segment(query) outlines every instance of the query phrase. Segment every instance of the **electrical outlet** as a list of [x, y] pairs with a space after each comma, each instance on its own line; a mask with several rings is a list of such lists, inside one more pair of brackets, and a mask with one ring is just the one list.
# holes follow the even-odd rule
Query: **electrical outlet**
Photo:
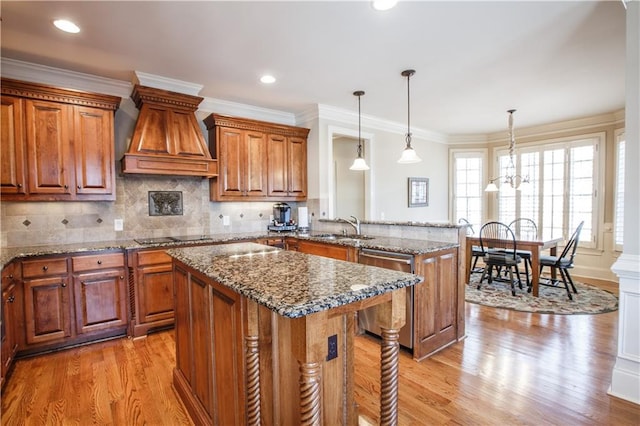
[[223, 217], [223, 226], [229, 226], [230, 224], [230, 216], [226, 215], [224, 216]]
[[338, 350], [337, 335], [333, 335], [328, 337], [328, 354], [326, 360], [328, 361], [334, 359], [338, 357]]
[[123, 219], [114, 219], [114, 230], [117, 231], [123, 231]]

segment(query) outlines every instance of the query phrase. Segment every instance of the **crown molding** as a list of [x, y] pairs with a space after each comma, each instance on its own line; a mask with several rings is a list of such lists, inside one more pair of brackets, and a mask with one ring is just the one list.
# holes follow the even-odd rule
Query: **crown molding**
[[133, 72], [135, 75], [134, 84], [140, 84], [140, 85], [189, 95], [197, 96], [202, 89], [204, 85], [184, 81], [161, 76], [142, 72], [137, 70]]
[[276, 123], [295, 126], [297, 123], [296, 116], [292, 113], [281, 111], [245, 104], [213, 98], [205, 98], [199, 107], [199, 113], [214, 113], [239, 117], [249, 118], [251, 119]]
[[113, 79], [46, 66], [2, 57], [0, 59], [2, 67], [2, 76], [9, 78], [37, 83], [46, 84], [65, 88], [118, 96], [122, 98], [127, 98], [131, 93], [133, 87], [131, 83]]

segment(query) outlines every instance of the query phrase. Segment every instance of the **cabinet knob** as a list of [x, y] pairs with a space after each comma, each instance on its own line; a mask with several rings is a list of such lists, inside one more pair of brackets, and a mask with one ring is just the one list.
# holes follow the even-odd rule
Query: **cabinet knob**
[[80, 184], [79, 186], [78, 184], [77, 189], [80, 190], [81, 188]]
[[68, 189], [69, 186], [66, 184], [64, 185], [64, 189]]
[[46, 272], [48, 269], [48, 265], [47, 267], [46, 265], [42, 267], [42, 270]]
[[15, 295], [14, 297], [13, 295], [9, 297], [8, 300], [9, 303], [13, 303], [15, 300]]
[[121, 275], [120, 278], [122, 281], [124, 278], [124, 276]]
[[18, 188], [22, 188], [22, 184], [20, 182], [17, 186]]
[[62, 282], [61, 285], [63, 288], [67, 286], [68, 285], [64, 282]]
[[7, 277], [11, 280], [13, 279], [13, 275], [11, 274]]
[[102, 263], [102, 260], [98, 260], [97, 263], [99, 265], [103, 264]]

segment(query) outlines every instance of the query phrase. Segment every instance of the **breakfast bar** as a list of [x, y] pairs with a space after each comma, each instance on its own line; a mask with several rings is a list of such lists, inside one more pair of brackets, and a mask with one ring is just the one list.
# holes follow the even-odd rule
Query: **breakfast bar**
[[397, 424], [399, 330], [405, 322], [405, 288], [422, 282], [422, 276], [279, 249], [252, 243], [231, 244], [172, 249], [167, 251], [173, 258], [176, 325], [176, 367], [174, 371], [174, 386], [195, 424], [295, 424], [308, 425], [337, 424], [358, 425], [357, 406], [354, 395], [354, 368], [353, 341], [356, 331], [356, 311], [376, 305], [378, 320], [382, 326], [381, 349], [380, 424]]

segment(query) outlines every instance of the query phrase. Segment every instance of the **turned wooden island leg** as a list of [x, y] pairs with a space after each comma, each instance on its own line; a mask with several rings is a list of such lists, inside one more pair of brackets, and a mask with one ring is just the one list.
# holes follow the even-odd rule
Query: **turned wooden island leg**
[[291, 330], [293, 353], [297, 360], [299, 365], [300, 407], [300, 425], [322, 425], [322, 361], [324, 357], [324, 349], [327, 317], [326, 311], [293, 320]]
[[247, 424], [251, 426], [259, 426], [261, 422], [260, 397], [260, 372], [259, 339], [258, 306], [256, 302], [248, 300], [247, 305], [247, 328], [245, 340], [245, 365], [247, 374], [246, 379], [247, 420]]
[[405, 291], [394, 291], [392, 295], [392, 300], [377, 306], [377, 320], [381, 327], [381, 383], [380, 406], [380, 423], [382, 426], [398, 424], [398, 371], [399, 352], [400, 348], [399, 343], [399, 331], [406, 321], [406, 298]]

